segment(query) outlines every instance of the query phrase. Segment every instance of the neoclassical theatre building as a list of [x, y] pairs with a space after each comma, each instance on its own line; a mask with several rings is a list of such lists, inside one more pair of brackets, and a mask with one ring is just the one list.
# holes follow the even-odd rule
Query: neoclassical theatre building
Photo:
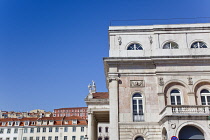
[[109, 57], [103, 58], [108, 92], [98, 92], [91, 90], [85, 100], [88, 106], [88, 136], [90, 140], [104, 140], [104, 138], [99, 138], [97, 132], [97, 123], [109, 123], [109, 136], [105, 139], [116, 140], [171, 140], [171, 136], [175, 136], [182, 140], [210, 140], [210, 49], [210, 23], [203, 23], [201, 24], [182, 24], [160, 25], [138, 26], [109, 26]]

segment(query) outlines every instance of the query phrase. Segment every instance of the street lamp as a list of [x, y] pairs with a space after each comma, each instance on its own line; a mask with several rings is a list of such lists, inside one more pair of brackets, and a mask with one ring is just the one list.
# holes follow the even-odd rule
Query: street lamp
[[88, 140], [87, 134], [86, 136], [85, 134], [84, 140]]

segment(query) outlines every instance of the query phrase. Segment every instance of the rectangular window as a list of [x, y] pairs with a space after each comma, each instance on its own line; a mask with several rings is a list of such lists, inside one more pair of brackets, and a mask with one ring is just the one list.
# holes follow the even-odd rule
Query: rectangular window
[[40, 130], [40, 127], [37, 127], [37, 131], [39, 134]]
[[13, 137], [13, 140], [17, 140], [17, 137]]
[[64, 132], [68, 132], [68, 127], [64, 127]]
[[48, 140], [52, 140], [52, 136], [48, 136]]
[[23, 137], [23, 140], [27, 140], [27, 137]]
[[15, 128], [14, 131], [14, 133], [18, 133], [18, 128]]
[[49, 132], [52, 132], [52, 127], [49, 127]]
[[43, 127], [43, 132], [46, 132], [46, 127]]
[[43, 135], [42, 140], [45, 140], [45, 136], [44, 137]]
[[102, 131], [102, 127], [99, 127], [99, 133], [103, 132]]
[[10, 132], [11, 134], [11, 129], [9, 127], [7, 130], [8, 135]]
[[81, 127], [81, 132], [84, 132], [84, 127]]
[[105, 130], [106, 133], [108, 133], [108, 127], [106, 127]]
[[30, 137], [29, 140], [33, 140], [33, 137]]
[[6, 140], [10, 140], [10, 138], [6, 138]]
[[39, 140], [39, 137], [36, 137], [36, 140]]
[[0, 138], [0, 140], [3, 140], [3, 138]]
[[58, 140], [58, 136], [55, 136], [55, 140]]
[[59, 132], [59, 127], [56, 127], [55, 130], [55, 132]]
[[64, 140], [67, 140], [67, 136], [64, 136]]
[[24, 133], [27, 133], [27, 128], [24, 128]]
[[76, 136], [72, 136], [72, 140], [76, 140]]
[[0, 134], [3, 134], [4, 133], [4, 129], [2, 127], [0, 130]]
[[34, 128], [31, 128], [30, 131], [30, 133], [34, 133]]
[[80, 136], [80, 140], [84, 140], [84, 136]]
[[76, 128], [75, 125], [72, 129], [72, 132], [76, 132]]

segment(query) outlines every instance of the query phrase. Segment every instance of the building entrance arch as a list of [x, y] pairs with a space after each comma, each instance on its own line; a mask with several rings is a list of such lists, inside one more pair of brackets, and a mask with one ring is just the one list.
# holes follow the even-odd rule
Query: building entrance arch
[[140, 136], [139, 136], [134, 139], [136, 140], [144, 140], [144, 138]]
[[205, 140], [204, 135], [199, 129], [193, 126], [189, 125], [185, 126], [180, 130], [179, 135], [179, 140]]

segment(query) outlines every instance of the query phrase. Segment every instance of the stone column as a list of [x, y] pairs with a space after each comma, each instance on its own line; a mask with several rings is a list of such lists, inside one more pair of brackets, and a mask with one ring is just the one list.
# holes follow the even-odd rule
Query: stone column
[[88, 112], [88, 139], [93, 140], [94, 140], [94, 122], [93, 113], [92, 112]]
[[110, 140], [119, 140], [119, 128], [118, 123], [119, 119], [118, 115], [119, 117], [119, 113], [118, 109], [119, 111], [118, 103], [119, 105], [118, 98], [118, 82], [119, 78], [117, 77], [109, 77], [109, 97], [110, 113], [109, 112], [110, 120]]

